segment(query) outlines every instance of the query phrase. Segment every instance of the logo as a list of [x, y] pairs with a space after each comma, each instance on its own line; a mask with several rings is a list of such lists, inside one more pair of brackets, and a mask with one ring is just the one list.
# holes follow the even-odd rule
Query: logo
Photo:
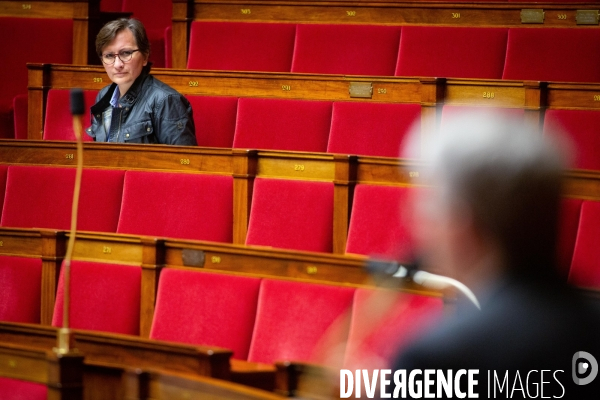
[[596, 377], [598, 373], [598, 362], [591, 354], [584, 351], [580, 351], [575, 353], [572, 359], [572, 377], [575, 384], [580, 385], [586, 385], [592, 382]]

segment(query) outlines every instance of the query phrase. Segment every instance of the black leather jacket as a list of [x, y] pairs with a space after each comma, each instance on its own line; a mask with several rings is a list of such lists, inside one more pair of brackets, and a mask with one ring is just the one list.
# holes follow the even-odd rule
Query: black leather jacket
[[[144, 71], [135, 81], [126, 93], [119, 100], [120, 114], [112, 113], [112, 119], [118, 118], [110, 124], [119, 123], [115, 127], [117, 133], [114, 142], [135, 143], [153, 143], [177, 145], [197, 145], [191, 103], [174, 89], [155, 78]], [[92, 126], [85, 131], [98, 142], [107, 142], [107, 132], [104, 125], [103, 112], [110, 106], [110, 100], [117, 85], [114, 83], [100, 90], [96, 99], [96, 104], [91, 107], [91, 117]]]

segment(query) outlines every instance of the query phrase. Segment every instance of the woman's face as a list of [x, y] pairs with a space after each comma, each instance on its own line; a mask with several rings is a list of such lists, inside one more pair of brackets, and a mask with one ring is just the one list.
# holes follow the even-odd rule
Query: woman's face
[[[119, 57], [115, 57], [115, 63], [110, 65], [103, 64], [106, 71], [111, 81], [118, 85], [121, 95], [124, 95], [133, 83], [141, 73], [143, 68], [148, 62], [147, 56], [143, 54], [139, 51], [135, 51], [132, 55], [131, 61], [123, 62]], [[124, 29], [116, 35], [116, 36], [103, 50], [102, 54], [117, 54], [122, 51], [127, 50], [131, 51], [138, 50], [136, 41], [132, 31], [128, 29]]]

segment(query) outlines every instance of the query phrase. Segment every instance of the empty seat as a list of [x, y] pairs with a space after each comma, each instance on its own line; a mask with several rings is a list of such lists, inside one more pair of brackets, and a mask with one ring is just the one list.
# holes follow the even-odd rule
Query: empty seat
[[413, 260], [413, 238], [410, 217], [405, 211], [411, 209], [410, 201], [416, 189], [409, 187], [397, 187], [359, 184], [355, 186], [354, 197], [347, 241], [346, 252], [405, 261]]
[[435, 297], [404, 293], [390, 290], [379, 290], [358, 288], [355, 292], [348, 341], [345, 354], [344, 368], [367, 368], [372, 369], [390, 367], [398, 352], [434, 323], [439, 321], [443, 315], [443, 299]]
[[229, 176], [139, 171], [126, 171], [122, 204], [117, 231], [121, 233], [224, 242], [232, 242], [233, 218], [233, 178]]
[[509, 31], [505, 65], [502, 79], [549, 81], [588, 82], [600, 82], [600, 54], [594, 50], [600, 47], [600, 31], [577, 28], [511, 28]]
[[[298, 282], [263, 279], [260, 288], [256, 320], [248, 360], [254, 362], [272, 363], [276, 361], [288, 360], [309, 362], [316, 359], [319, 355], [315, 353], [320, 342], [329, 329], [333, 329], [335, 323], [349, 312], [353, 301], [354, 288], [313, 284]], [[347, 336], [347, 322], [341, 329], [345, 340]]]
[[249, 245], [273, 246], [278, 248], [324, 252], [331, 252], [333, 237], [333, 183], [257, 178], [254, 184], [252, 203], [246, 242]]
[[38, 258], [30, 258], [7, 256], [0, 256], [0, 295], [0, 321], [31, 323], [40, 323], [41, 290], [42, 270], [42, 261]]
[[[62, 140], [75, 141], [76, 139], [73, 129], [73, 118], [70, 109], [70, 90], [66, 89], [51, 89], [48, 93], [45, 117], [44, 132], [43, 136], [45, 140]], [[94, 104], [98, 91], [92, 90], [84, 90], [84, 104], [86, 111]], [[93, 141], [93, 138], [81, 131], [84, 141]], [[90, 122], [84, 120], [84, 124]]]
[[14, 97], [13, 102], [14, 128], [14, 135], [15, 139], [28, 139], [28, 94], [22, 94]]
[[544, 127], [544, 134], [563, 134], [567, 136], [573, 144], [575, 153], [573, 167], [581, 169], [600, 170], [600, 132], [598, 132], [598, 127], [600, 123], [600, 111], [596, 110], [578, 110], [550, 109], [545, 112]]
[[587, 288], [600, 289], [600, 253], [598, 244], [600, 243], [600, 211], [600, 202], [594, 201], [584, 201], [581, 207], [581, 211], [578, 231], [569, 276], [569, 282], [577, 286]]
[[[141, 290], [141, 267], [90, 262], [76, 260], [72, 262], [70, 280], [70, 327], [74, 329], [81, 329], [135, 335], [139, 335]], [[64, 280], [64, 268], [61, 268], [52, 323], [53, 326], [62, 326], [63, 320]]]
[[290, 72], [294, 45], [296, 25], [292, 24], [231, 22], [217, 22], [193, 21], [191, 27], [187, 68], [192, 69], [249, 71], [282, 72]]
[[73, 45], [73, 20], [66, 19], [0, 17], [0, 37], [11, 38], [11, 40], [3, 40], [0, 49], [1, 54], [10, 54], [10, 62], [0, 64], [0, 86], [2, 90], [0, 97], [0, 137], [14, 137], [14, 130], [12, 112], [12, 103], [15, 96], [27, 93], [28, 81], [28, 71], [25, 63], [55, 63], [68, 64], [72, 63]]
[[[401, 146], [406, 136], [412, 130], [420, 130], [421, 105], [417, 104], [401, 104], [354, 102], [334, 102], [333, 107], [331, 127], [327, 152], [332, 153], [352, 154], [372, 156], [399, 157]], [[413, 154], [416, 159], [420, 154]]]
[[239, 98], [238, 109], [234, 142], [234, 148], [244, 148], [317, 152], [326, 152], [327, 144], [331, 123], [332, 102], [323, 101], [292, 100], [248, 98]]
[[296, 35], [292, 68], [292, 72], [304, 73], [393, 76], [398, 50], [398, 46], [400, 35], [400, 26], [368, 25], [310, 24], [299, 24], [296, 29]]
[[395, 76], [421, 76], [467, 78], [500, 79], [503, 71], [508, 29], [504, 28], [450, 27], [417, 26], [403, 26], [401, 32], [398, 59], [395, 72]]
[[198, 146], [213, 147], [222, 147], [229, 148], [233, 147], [233, 140], [235, 131], [238, 97], [196, 96], [188, 95], [187, 98], [192, 106], [194, 122], [196, 129], [196, 137]]
[[247, 359], [255, 319], [260, 280], [257, 278], [166, 268], [161, 273], [153, 322], [150, 338], [193, 344], [224, 347], [233, 351], [233, 357], [239, 359]]
[[[6, 193], [0, 226], [8, 227], [31, 228], [49, 228], [66, 230], [70, 228], [75, 172], [75, 168], [63, 168], [28, 166], [8, 166]], [[112, 232], [116, 231], [122, 195], [124, 171], [109, 170], [84, 169], [82, 179], [77, 230]]]

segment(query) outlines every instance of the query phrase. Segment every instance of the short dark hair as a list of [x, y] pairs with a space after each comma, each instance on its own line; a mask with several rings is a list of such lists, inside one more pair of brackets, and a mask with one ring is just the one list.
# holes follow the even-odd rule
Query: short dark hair
[[97, 35], [95, 44], [96, 46], [96, 51], [99, 57], [102, 57], [103, 50], [109, 43], [113, 41], [117, 34], [126, 29], [129, 29], [132, 33], [135, 39], [140, 52], [146, 56], [149, 56], [150, 52], [150, 44], [144, 26], [139, 20], [135, 19], [120, 18], [107, 23], [103, 26]]

